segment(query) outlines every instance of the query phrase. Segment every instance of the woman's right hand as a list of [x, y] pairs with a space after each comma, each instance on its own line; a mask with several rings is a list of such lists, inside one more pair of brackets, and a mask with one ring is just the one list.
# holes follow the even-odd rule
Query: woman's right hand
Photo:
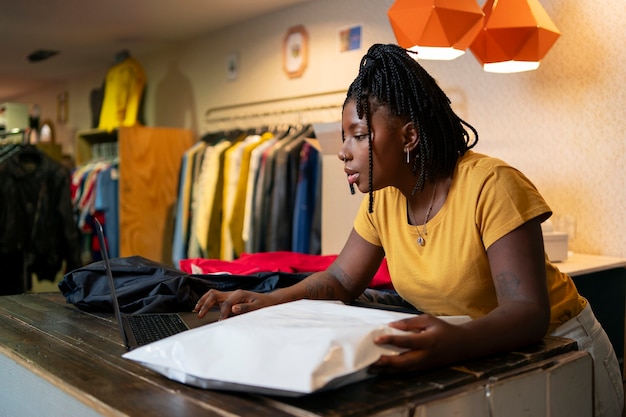
[[279, 303], [270, 293], [260, 293], [242, 290], [237, 290], [230, 292], [224, 292], [211, 289], [200, 298], [193, 310], [198, 314], [198, 318], [204, 318], [210, 309], [218, 306], [220, 310], [220, 320], [230, 317], [232, 315], [237, 315]]

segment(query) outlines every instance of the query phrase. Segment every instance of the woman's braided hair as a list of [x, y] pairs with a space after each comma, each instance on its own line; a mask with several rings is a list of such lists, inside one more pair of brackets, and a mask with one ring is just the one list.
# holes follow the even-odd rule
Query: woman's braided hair
[[[415, 53], [393, 44], [373, 44], [360, 62], [359, 73], [348, 89], [346, 101], [355, 100], [358, 117], [366, 119], [369, 133], [371, 130], [371, 116], [379, 106], [384, 105], [391, 114], [406, 122], [413, 122], [419, 136], [418, 150], [413, 162], [412, 173], [418, 177], [412, 193], [420, 192], [428, 180], [432, 181], [452, 174], [459, 156], [476, 145], [478, 138], [476, 129], [457, 116], [451, 108], [449, 99], [436, 82], [409, 54]], [[373, 212], [373, 164], [372, 137], [370, 133], [369, 142], [369, 211]], [[470, 136], [466, 128], [472, 131], [474, 138], [470, 142]]]

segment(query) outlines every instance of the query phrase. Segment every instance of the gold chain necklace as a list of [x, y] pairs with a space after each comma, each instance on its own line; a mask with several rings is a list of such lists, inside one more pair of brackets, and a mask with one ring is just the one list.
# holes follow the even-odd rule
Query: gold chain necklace
[[[424, 236], [427, 236], [427, 223], [429, 219], [434, 203], [434, 199], [436, 192], [438, 181], [437, 181], [433, 190], [433, 195], [432, 193], [430, 204], [428, 208], [426, 213], [425, 218], [423, 225], [423, 232], [420, 232], [417, 222], [413, 219], [417, 233], [418, 233], [418, 237], [416, 241], [419, 246], [424, 246], [426, 242]], [[410, 212], [410, 216], [413, 217], [411, 210]], [[408, 199], [407, 204], [408, 208], [411, 208], [408, 205]]]

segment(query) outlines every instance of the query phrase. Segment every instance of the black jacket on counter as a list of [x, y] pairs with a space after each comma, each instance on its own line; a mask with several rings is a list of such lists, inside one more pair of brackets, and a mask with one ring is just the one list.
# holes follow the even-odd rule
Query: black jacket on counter
[[[191, 311], [200, 297], [210, 289], [225, 291], [243, 289], [259, 292], [267, 292], [277, 288], [289, 286], [299, 281], [309, 274], [275, 272], [259, 273], [251, 275], [216, 274], [190, 275], [174, 268], [139, 256], [110, 259], [111, 269], [121, 311], [125, 313], [155, 313], [185, 311]], [[58, 287], [68, 302], [83, 310], [89, 311], [112, 312], [111, 295], [105, 274], [104, 261], [97, 261], [66, 274]]]

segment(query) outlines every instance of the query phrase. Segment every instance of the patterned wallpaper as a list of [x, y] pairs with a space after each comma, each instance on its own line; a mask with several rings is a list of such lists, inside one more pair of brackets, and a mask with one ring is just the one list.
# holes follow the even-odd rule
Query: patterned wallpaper
[[479, 131], [480, 141], [476, 150], [500, 157], [523, 171], [537, 186], [553, 209], [555, 228], [570, 232], [570, 250], [581, 253], [626, 257], [626, 121], [626, 32], [622, 29], [626, 17], [626, 9], [622, 0], [595, 2], [576, 0], [543, 0], [542, 4], [561, 32], [561, 36], [547, 55], [537, 71], [517, 74], [485, 74], [472, 55], [467, 54], [452, 64], [438, 63], [427, 66], [449, 93], [456, 107]]

